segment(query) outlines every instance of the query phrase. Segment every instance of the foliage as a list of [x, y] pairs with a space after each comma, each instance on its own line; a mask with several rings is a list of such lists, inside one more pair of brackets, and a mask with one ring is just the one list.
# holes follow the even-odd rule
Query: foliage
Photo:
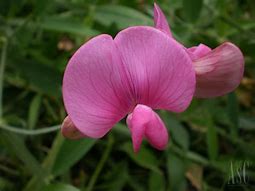
[[[153, 1], [133, 0], [100, 0], [51, 0], [5, 0], [0, 2], [0, 46], [1, 50], [0, 81], [0, 190], [9, 191], [17, 190], [28, 191], [76, 191], [107, 190], [111, 191], [126, 190], [142, 191], [169, 190], [179, 191], [184, 190], [254, 190], [255, 178], [255, 154], [254, 150], [255, 138], [255, 94], [254, 90], [255, 84], [255, 0], [197, 0], [193, 1], [185, 0], [158, 0], [157, 2], [165, 12], [175, 37], [189, 47], [202, 43], [215, 47], [225, 41], [231, 41], [240, 47], [244, 54], [246, 62], [245, 71], [245, 76], [240, 86], [235, 92], [220, 98], [205, 100], [194, 99], [189, 109], [181, 114], [174, 114], [163, 111], [159, 113], [169, 128], [171, 139], [167, 150], [163, 152], [156, 151], [145, 143], [140, 153], [136, 155], [132, 152], [130, 135], [124, 123], [118, 124], [111, 133], [101, 140], [84, 139], [77, 141], [65, 140], [58, 131], [59, 126], [47, 127], [61, 123], [66, 114], [63, 105], [61, 95], [61, 83], [63, 72], [69, 58], [79, 46], [95, 35], [102, 33], [114, 35], [123, 28], [134, 25], [153, 25]], [[238, 173], [245, 164], [247, 168], [245, 172], [249, 182], [230, 185], [233, 178], [238, 183]]]

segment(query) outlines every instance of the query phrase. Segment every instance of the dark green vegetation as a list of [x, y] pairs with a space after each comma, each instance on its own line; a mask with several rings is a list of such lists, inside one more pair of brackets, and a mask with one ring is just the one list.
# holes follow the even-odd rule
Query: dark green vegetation
[[[63, 139], [56, 127], [49, 127], [60, 123], [66, 115], [61, 98], [61, 85], [62, 75], [68, 59], [79, 46], [93, 36], [102, 33], [107, 33], [114, 35], [123, 28], [134, 25], [152, 25], [153, 1], [133, 0], [83, 0], [0, 0], [0, 49], [1, 53], [0, 78], [0, 119], [0, 191], [89, 191], [93, 190], [114, 191], [123, 190], [148, 191], [215, 190], [227, 190], [250, 191], [255, 190], [255, 91], [255, 0], [161, 0], [157, 2], [166, 14], [176, 38], [188, 46], [196, 45], [202, 43], [215, 47], [225, 41], [231, 41], [240, 47], [244, 54], [246, 62], [245, 71], [245, 77], [239, 87], [235, 92], [220, 98], [208, 100], [194, 100], [187, 111], [178, 115], [161, 111], [160, 114], [169, 129], [171, 139], [167, 151], [161, 152], [152, 149], [146, 142], [138, 155], [133, 154], [129, 132], [124, 123], [118, 125], [104, 138], [100, 140], [85, 139], [77, 141], [70, 141]], [[43, 134], [52, 129], [52, 133]]]

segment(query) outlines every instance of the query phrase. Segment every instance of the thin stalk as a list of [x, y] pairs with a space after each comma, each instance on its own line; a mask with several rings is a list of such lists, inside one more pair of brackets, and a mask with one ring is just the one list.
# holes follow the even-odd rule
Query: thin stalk
[[5, 38], [3, 41], [3, 45], [1, 53], [0, 71], [0, 119], [2, 118], [3, 112], [3, 87], [4, 73], [6, 62], [7, 51], [8, 43], [8, 42]]
[[63, 137], [60, 131], [54, 140], [52, 147], [45, 160], [43, 161], [42, 166], [43, 172], [40, 174], [34, 175], [28, 182], [23, 191], [38, 191], [42, 189], [45, 184], [49, 181], [51, 177], [51, 173], [53, 166], [54, 165], [58, 154], [60, 149], [63, 144], [65, 139]]
[[185, 158], [196, 163], [200, 164], [204, 166], [209, 166], [222, 172], [225, 173], [225, 170], [221, 168], [222, 167], [217, 164], [198, 154], [194, 152], [190, 151], [184, 151], [178, 147], [172, 144], [172, 145], [169, 146], [169, 150], [171, 150], [180, 156]]
[[110, 136], [109, 136], [106, 150], [104, 151], [103, 155], [98, 164], [91, 178], [87, 188], [86, 191], [92, 191], [99, 175], [102, 170], [105, 163], [108, 158], [112, 148], [113, 142], [113, 138]]
[[[31, 130], [23, 129], [20, 127], [16, 127], [8, 125], [1, 123], [1, 119], [0, 121], [0, 129], [1, 129], [12, 132], [17, 134], [28, 135], [38, 135], [50, 133], [56, 131], [58, 131], [61, 127], [60, 123], [59, 125], [58, 125], [47, 127], [42, 128], [38, 129]], [[129, 136], [129, 132], [128, 130], [124, 125], [118, 124], [114, 129], [115, 132], [121, 134]]]
[[59, 130], [61, 126], [59, 125], [48, 127], [38, 129], [30, 130], [24, 129], [17, 127], [15, 127], [3, 124], [0, 123], [0, 129], [6, 130], [14, 133], [25, 135], [39, 135], [53, 132]]
[[18, 176], [19, 174], [19, 172], [4, 165], [0, 164], [0, 171], [3, 171], [9, 174], [10, 175], [14, 176]]

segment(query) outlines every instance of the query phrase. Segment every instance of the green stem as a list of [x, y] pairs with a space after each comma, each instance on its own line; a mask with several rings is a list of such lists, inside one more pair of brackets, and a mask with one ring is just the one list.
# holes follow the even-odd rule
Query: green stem
[[10, 126], [9, 125], [1, 124], [1, 121], [0, 123], [0, 129], [6, 130], [14, 133], [25, 135], [39, 135], [53, 132], [59, 130], [61, 126], [59, 125], [48, 127], [32, 130], [28, 130], [16, 127]]
[[209, 166], [222, 172], [225, 173], [225, 169], [221, 169], [223, 168], [214, 162], [210, 161], [206, 158], [194, 152], [190, 151], [184, 151], [178, 147], [174, 145], [170, 145], [169, 148], [171, 150], [180, 156], [185, 158], [196, 163], [200, 164], [204, 166]]
[[7, 51], [8, 43], [8, 42], [5, 38], [3, 41], [3, 45], [1, 54], [0, 71], [0, 119], [2, 118], [3, 112], [3, 87], [4, 73], [6, 62]]
[[57, 155], [58, 155], [60, 149], [63, 144], [65, 139], [63, 137], [61, 133], [58, 133], [58, 134], [54, 140], [52, 147], [46, 158], [43, 162], [42, 164], [42, 168], [43, 172], [32, 177], [28, 182], [23, 191], [37, 191], [41, 190], [46, 183], [52, 178], [51, 175], [52, 168], [55, 163]]
[[[38, 135], [50, 133], [59, 130], [61, 127], [61, 125], [58, 125], [47, 127], [42, 128], [38, 129], [31, 130], [23, 129], [19, 127], [16, 127], [4, 124], [1, 122], [1, 118], [0, 120], [0, 129], [1, 129], [12, 132], [17, 134], [28, 135]], [[126, 135], [129, 135], [129, 132], [127, 128], [125, 128], [125, 126], [121, 124], [117, 124], [115, 128], [114, 129], [115, 132]]]
[[18, 176], [19, 174], [19, 172], [8, 167], [4, 165], [0, 164], [0, 171], [3, 171], [13, 176]]
[[246, 143], [240, 139], [236, 137], [231, 137], [233, 136], [221, 128], [216, 126], [216, 130], [218, 133], [219, 134], [229, 140], [231, 143], [236, 144], [241, 144], [246, 145], [244, 144], [248, 145], [248, 143]]
[[109, 135], [107, 147], [103, 154], [103, 155], [98, 164], [91, 178], [87, 188], [86, 191], [92, 191], [99, 175], [102, 170], [105, 163], [108, 158], [112, 148], [113, 142], [113, 138], [110, 136]]
[[239, 121], [239, 106], [237, 98], [235, 93], [233, 92], [229, 94], [228, 95], [228, 113], [229, 119], [231, 123], [230, 130], [230, 134], [232, 137], [233, 138], [238, 138]]

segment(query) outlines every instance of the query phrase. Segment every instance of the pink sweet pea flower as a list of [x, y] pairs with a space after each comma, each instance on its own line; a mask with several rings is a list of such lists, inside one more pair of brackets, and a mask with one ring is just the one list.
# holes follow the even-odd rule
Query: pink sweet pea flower
[[143, 137], [155, 148], [161, 150], [167, 146], [168, 140], [168, 132], [163, 122], [158, 115], [153, 109], [162, 109], [174, 112], [182, 112], [188, 107], [193, 97], [196, 83], [194, 67], [189, 55], [182, 46], [163, 32], [152, 27], [139, 26], [128, 28], [118, 33], [114, 39], [110, 36], [105, 34], [95, 37], [79, 48], [70, 60], [66, 68], [63, 81], [63, 96], [64, 102], [68, 115], [64, 121], [62, 127], [62, 134], [67, 137], [75, 139], [83, 137], [100, 138], [104, 136], [112, 127], [127, 115], [127, 123], [131, 133], [134, 151], [138, 153]]
[[63, 94], [64, 102], [68, 115], [64, 121], [62, 127], [62, 133], [66, 138], [76, 139], [84, 137], [101, 138], [117, 123], [127, 115], [127, 123], [131, 133], [134, 151], [138, 152], [144, 137], [155, 148], [161, 150], [165, 148], [168, 142], [168, 132], [163, 122], [153, 109], [163, 109], [174, 112], [182, 112], [187, 108], [191, 101], [193, 96], [205, 98], [223, 95], [232, 91], [238, 86], [243, 75], [244, 65], [244, 61], [242, 53], [236, 46], [229, 42], [225, 43], [213, 50], [202, 44], [196, 47], [186, 48], [175, 40], [172, 35], [166, 19], [159, 7], [155, 3], [154, 14], [155, 28], [141, 26], [128, 28], [122, 31], [113, 39], [108, 35], [101, 35], [94, 38], [82, 46], [73, 56], [69, 62], [64, 75], [63, 86]]
[[[230, 42], [226, 42], [221, 45], [213, 50], [207, 46], [203, 44], [194, 47], [188, 48], [183, 47], [190, 57], [192, 59], [196, 74], [196, 85], [195, 96], [199, 98], [207, 98], [221, 96], [230, 92], [234, 90], [240, 83], [243, 76], [244, 68], [244, 58], [239, 48]], [[155, 2], [154, 7], [154, 19], [155, 27], [165, 33], [171, 38], [173, 38], [167, 21], [163, 13], [157, 4]]]

